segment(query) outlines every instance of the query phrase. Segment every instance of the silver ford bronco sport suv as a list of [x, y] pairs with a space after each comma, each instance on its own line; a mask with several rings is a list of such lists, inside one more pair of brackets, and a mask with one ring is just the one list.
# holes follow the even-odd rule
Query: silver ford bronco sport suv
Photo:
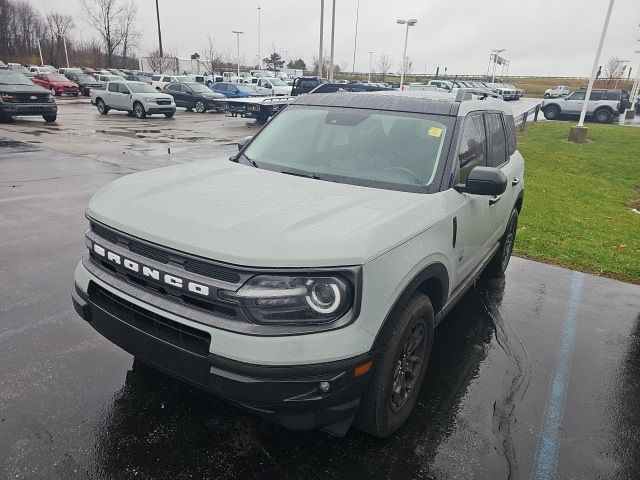
[[320, 429], [343, 436], [352, 423], [374, 436], [385, 437], [398, 430], [410, 416], [422, 384], [437, 325], [481, 274], [502, 275], [510, 259], [523, 197], [524, 160], [516, 149], [514, 119], [510, 107], [503, 101], [460, 89], [455, 95], [436, 92], [331, 93], [299, 96], [251, 139], [242, 140], [239, 153], [228, 161], [202, 161], [129, 175], [107, 185], [92, 197], [86, 212], [90, 227], [86, 234], [87, 249], [75, 271], [74, 308], [97, 332], [148, 364], [291, 429]]

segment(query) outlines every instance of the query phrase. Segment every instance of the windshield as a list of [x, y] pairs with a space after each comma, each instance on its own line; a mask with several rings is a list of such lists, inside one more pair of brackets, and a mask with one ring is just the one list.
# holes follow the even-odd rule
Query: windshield
[[251, 85], [236, 85], [237, 89], [241, 92], [248, 93], [256, 93], [258, 92], [256, 87]]
[[212, 93], [211, 89], [210, 89], [205, 85], [198, 83], [189, 83], [188, 85], [191, 90], [195, 93]]
[[433, 183], [437, 169], [448, 139], [449, 128], [452, 124], [449, 118], [439, 116], [345, 108], [301, 106], [289, 106], [273, 119], [263, 131], [251, 142], [243, 153], [246, 158], [258, 167], [322, 179], [368, 186], [378, 186], [415, 191], [422, 191]]
[[48, 81], [69, 81], [64, 75], [60, 74], [46, 74], [46, 77]]
[[276, 78], [268, 79], [268, 81], [274, 86], [284, 86], [288, 85], [282, 80]]
[[11, 85], [29, 85], [33, 86], [34, 84], [31, 80], [21, 73], [12, 71], [3, 71], [0, 75], [0, 84]]
[[77, 77], [78, 81], [81, 82], [96, 82], [96, 80], [92, 77], [88, 75], [84, 74], [78, 74]]
[[173, 77], [179, 82], [190, 82], [194, 80], [191, 77], [187, 76], [175, 76], [177, 77]]
[[146, 83], [140, 82], [131, 82], [133, 83], [128, 83], [126, 84], [130, 89], [133, 93], [157, 93], [156, 89], [154, 88], [150, 85]]

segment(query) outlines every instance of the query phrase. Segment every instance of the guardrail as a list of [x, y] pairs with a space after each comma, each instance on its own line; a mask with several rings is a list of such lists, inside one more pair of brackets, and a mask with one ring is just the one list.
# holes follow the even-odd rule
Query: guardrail
[[533, 119], [533, 122], [537, 122], [540, 109], [540, 104], [537, 104], [536, 106], [521, 114], [514, 118], [515, 123], [516, 127], [519, 127], [519, 132], [524, 132], [526, 129], [526, 124], [528, 120], [532, 115]]

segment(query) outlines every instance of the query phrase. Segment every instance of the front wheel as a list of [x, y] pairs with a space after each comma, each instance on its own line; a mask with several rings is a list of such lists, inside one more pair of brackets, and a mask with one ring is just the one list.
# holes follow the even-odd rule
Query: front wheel
[[553, 120], [557, 119], [560, 115], [560, 111], [558, 107], [554, 106], [550, 106], [546, 108], [545, 107], [544, 114], [545, 119], [549, 120]]
[[383, 332], [384, 342], [380, 349], [379, 357], [374, 363], [374, 371], [367, 390], [362, 399], [361, 406], [355, 421], [356, 426], [362, 430], [377, 437], [387, 437], [399, 429], [409, 417], [414, 407], [425, 375], [433, 341], [434, 327], [434, 311], [429, 297], [421, 293], [414, 293], [396, 314], [388, 320], [391, 324]]
[[146, 118], [147, 115], [145, 110], [143, 106], [140, 102], [136, 102], [134, 105], [134, 114], [138, 119], [142, 119]]
[[174, 116], [174, 112], [169, 112], [164, 114], [166, 118], [172, 118]]
[[203, 101], [201, 100], [197, 100], [194, 105], [194, 107], [197, 113], [205, 113], [206, 111], [206, 107]]
[[503, 275], [507, 268], [514, 246], [516, 236], [518, 217], [518, 211], [515, 207], [510, 216], [507, 228], [500, 242], [498, 250], [483, 272], [488, 277], [499, 277]]
[[49, 115], [43, 115], [43, 120], [44, 118], [45, 122], [50, 123], [55, 122], [57, 118], [57, 114], [51, 114]]
[[548, 93], [545, 93], [544, 96], [545, 99], [548, 99], [552, 96]]

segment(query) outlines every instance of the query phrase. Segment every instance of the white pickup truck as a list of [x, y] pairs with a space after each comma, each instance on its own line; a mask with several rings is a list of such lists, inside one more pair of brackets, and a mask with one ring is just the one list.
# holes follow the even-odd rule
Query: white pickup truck
[[570, 92], [569, 86], [555, 86], [555, 87], [545, 90], [544, 97], [545, 99], [551, 98], [555, 98], [568, 96]]
[[263, 77], [258, 79], [257, 86], [263, 88], [266, 94], [270, 95], [281, 96], [291, 96], [292, 87], [290, 86], [284, 81], [278, 78]]
[[139, 119], [143, 119], [153, 114], [164, 114], [167, 119], [174, 116], [176, 109], [176, 104], [172, 96], [164, 93], [157, 92], [153, 86], [143, 82], [110, 81], [103, 90], [91, 90], [90, 95], [92, 104], [96, 106], [98, 110], [101, 114], [106, 115], [111, 109], [125, 111], [132, 113]]

